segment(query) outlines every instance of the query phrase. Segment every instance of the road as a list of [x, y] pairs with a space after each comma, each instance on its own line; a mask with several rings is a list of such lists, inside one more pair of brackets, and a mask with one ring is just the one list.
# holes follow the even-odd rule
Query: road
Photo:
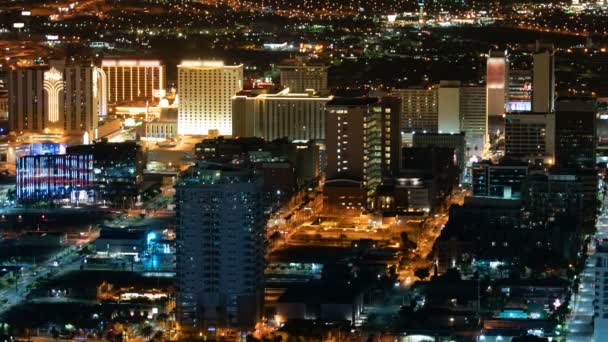
[[589, 243], [588, 247], [587, 258], [583, 271], [579, 275], [580, 281], [578, 293], [572, 295], [570, 307], [571, 312], [568, 317], [566, 326], [568, 334], [567, 342], [594, 342], [594, 309], [596, 278], [596, 266], [597, 262], [596, 247], [596, 240], [608, 240], [608, 201], [604, 200], [598, 220], [597, 225], [597, 231]]

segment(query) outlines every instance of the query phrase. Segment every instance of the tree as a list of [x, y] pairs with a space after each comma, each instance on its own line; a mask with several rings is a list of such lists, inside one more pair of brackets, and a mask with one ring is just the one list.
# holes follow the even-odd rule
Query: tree
[[423, 280], [429, 277], [430, 276], [430, 272], [429, 268], [425, 267], [423, 268], [416, 268], [414, 272], [414, 275], [421, 280]]

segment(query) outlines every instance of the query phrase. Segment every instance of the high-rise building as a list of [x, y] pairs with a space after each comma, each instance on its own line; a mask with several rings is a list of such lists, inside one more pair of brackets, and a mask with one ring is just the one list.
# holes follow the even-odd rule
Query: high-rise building
[[460, 100], [461, 100], [460, 95], [461, 83], [458, 81], [441, 81], [438, 88], [438, 131], [441, 133], [457, 133], [461, 131]]
[[469, 156], [481, 157], [488, 139], [488, 116], [486, 110], [486, 97], [487, 95], [485, 87], [475, 86], [465, 86], [460, 88], [460, 131], [465, 133], [465, 137], [467, 145], [467, 149]]
[[425, 148], [432, 147], [444, 147], [453, 149], [454, 153], [454, 159], [456, 166], [457, 164], [462, 171], [466, 164], [465, 158], [466, 146], [464, 133], [459, 133], [455, 134], [451, 133], [428, 133], [417, 133], [413, 135], [413, 147], [421, 147]]
[[530, 70], [514, 69], [516, 70], [511, 69], [508, 76], [509, 80], [508, 87], [507, 112], [524, 111], [531, 111], [532, 109], [531, 101], [532, 97], [532, 71]]
[[438, 102], [436, 89], [432, 88], [405, 88], [403, 89], [392, 89], [391, 94], [401, 99], [402, 109], [401, 107], [402, 116], [401, 123], [402, 131], [407, 133], [428, 131], [429, 132], [436, 132], [438, 129]]
[[555, 160], [555, 113], [548, 113], [514, 112], [507, 113], [505, 121], [505, 155], [510, 158], [524, 161], [534, 164], [541, 164], [552, 165]]
[[262, 180], [258, 177], [254, 177], [250, 171], [211, 163], [201, 162], [183, 174], [177, 182], [176, 191], [177, 217], [176, 240], [177, 249], [176, 258], [177, 282], [176, 301], [177, 321], [182, 329], [195, 333], [201, 332], [211, 326], [235, 326], [252, 327], [261, 315], [263, 296], [263, 270], [264, 266], [263, 235], [264, 222], [262, 196]]
[[193, 135], [205, 135], [216, 132], [222, 135], [232, 135], [232, 97], [243, 88], [243, 65], [228, 66], [219, 61], [183, 61], [178, 67], [178, 90], [179, 94], [178, 117], [178, 134]]
[[561, 168], [593, 168], [596, 164], [596, 108], [594, 100], [587, 98], [560, 98], [556, 104], [555, 121], [555, 165]]
[[471, 157], [474, 156], [480, 157], [483, 153], [488, 133], [488, 122], [486, 98], [486, 88], [477, 86], [464, 86], [458, 81], [441, 81], [437, 88], [438, 94], [438, 129], [439, 133], [455, 133], [464, 132], [467, 146], [467, 156]]
[[383, 178], [396, 175], [399, 169], [400, 152], [401, 142], [399, 126], [401, 105], [399, 98], [389, 97], [378, 98], [359, 97], [355, 98], [335, 98], [326, 104], [326, 147], [327, 163], [326, 174], [328, 179], [342, 178], [359, 181], [367, 192], [368, 206], [373, 205], [376, 188], [381, 184]]
[[106, 102], [105, 79], [105, 74], [102, 70], [91, 65], [72, 63], [67, 64], [63, 61], [51, 61], [50, 67], [18, 68], [10, 72], [9, 81], [9, 129], [18, 132], [31, 132], [73, 135], [81, 135], [85, 133], [92, 137], [98, 125], [99, 116], [105, 116], [107, 109]]
[[285, 60], [278, 68], [280, 72], [280, 82], [284, 87], [288, 87], [293, 93], [303, 93], [311, 89], [324, 93], [328, 91], [328, 67], [324, 65], [312, 63], [299, 59]]
[[555, 57], [552, 48], [540, 50], [533, 55], [533, 67], [532, 90], [532, 112], [543, 112], [545, 113], [554, 111], [555, 97]]
[[82, 197], [89, 197], [80, 195], [81, 191], [85, 193], [93, 188], [93, 181], [94, 177], [93, 166], [93, 159], [92, 155], [47, 155], [41, 155], [25, 156], [18, 159], [17, 164], [16, 194], [18, 199], [24, 201], [36, 201], [69, 198], [73, 196], [78, 199]]
[[160, 97], [166, 86], [166, 75], [165, 66], [161, 61], [153, 59], [104, 58], [101, 62], [101, 68], [105, 72], [107, 81], [107, 99], [109, 103], [117, 103], [140, 100], [154, 100], [155, 97]]
[[285, 137], [291, 140], [325, 140], [325, 104], [333, 98], [329, 96], [317, 96], [312, 93], [291, 93], [288, 88], [275, 94], [257, 94], [250, 92], [242, 92], [233, 98], [232, 103], [233, 117], [232, 122], [233, 136], [248, 137], [263, 137], [268, 140], [272, 140]]
[[487, 116], [497, 116], [505, 114], [505, 105], [507, 97], [507, 85], [509, 72], [507, 54], [505, 51], [490, 51], [487, 61], [486, 85], [487, 95]]

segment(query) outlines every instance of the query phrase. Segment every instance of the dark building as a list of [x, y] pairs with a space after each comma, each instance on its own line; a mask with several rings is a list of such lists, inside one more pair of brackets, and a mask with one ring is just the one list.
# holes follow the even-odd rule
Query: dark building
[[494, 165], [489, 161], [483, 161], [472, 166], [472, 187], [474, 196], [480, 196], [495, 197], [509, 199], [517, 199], [521, 198], [522, 187], [522, 183], [526, 178], [528, 174], [528, 168], [527, 164], [514, 161], [502, 161], [499, 165]]
[[595, 155], [596, 151], [596, 109], [595, 102], [590, 98], [561, 98], [557, 101], [556, 108], [555, 131], [555, 146], [556, 166], [560, 168], [591, 168], [595, 167], [596, 163]]
[[413, 134], [413, 147], [446, 147], [454, 149], [454, 158], [456, 163], [462, 171], [466, 165], [465, 156], [466, 151], [465, 134], [461, 133], [454, 134], [450, 133], [417, 133]]
[[95, 189], [99, 198], [110, 201], [110, 202], [123, 204], [131, 202], [138, 193], [145, 165], [145, 156], [142, 147], [134, 142], [111, 143], [107, 142], [94, 143], [96, 144], [72, 146], [67, 148], [65, 153], [75, 155], [93, 155], [93, 165], [95, 176]]

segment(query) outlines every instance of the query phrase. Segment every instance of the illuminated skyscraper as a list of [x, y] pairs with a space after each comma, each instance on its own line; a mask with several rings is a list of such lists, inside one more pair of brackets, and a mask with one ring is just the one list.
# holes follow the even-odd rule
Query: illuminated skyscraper
[[108, 103], [117, 103], [144, 99], [149, 100], [154, 100], [155, 92], [159, 92], [156, 95], [165, 90], [166, 84], [165, 66], [159, 60], [149, 59], [132, 59], [108, 58], [102, 60], [101, 66], [107, 77], [108, 99]]
[[191, 135], [205, 135], [216, 130], [221, 135], [232, 135], [232, 98], [238, 91], [242, 90], [243, 78], [243, 65], [227, 66], [221, 61], [183, 61], [178, 67], [178, 91], [179, 95], [178, 118], [178, 134]]
[[73, 135], [81, 135], [87, 132], [91, 137], [98, 125], [99, 117], [106, 114], [106, 92], [103, 86], [106, 76], [102, 70], [91, 65], [68, 64], [62, 61], [51, 61], [50, 67], [20, 68], [11, 71], [9, 79], [9, 129], [18, 132], [31, 132]]
[[505, 106], [507, 97], [508, 69], [507, 53], [503, 51], [490, 51], [487, 61], [486, 87], [487, 91], [487, 106], [488, 116], [494, 116], [503, 115], [505, 112]]
[[421, 88], [414, 88], [394, 89], [390, 92], [395, 96], [401, 98], [402, 108], [402, 112], [401, 127], [403, 131], [407, 133], [428, 131], [429, 132], [436, 132], [438, 129], [438, 93], [436, 89], [432, 88]]

